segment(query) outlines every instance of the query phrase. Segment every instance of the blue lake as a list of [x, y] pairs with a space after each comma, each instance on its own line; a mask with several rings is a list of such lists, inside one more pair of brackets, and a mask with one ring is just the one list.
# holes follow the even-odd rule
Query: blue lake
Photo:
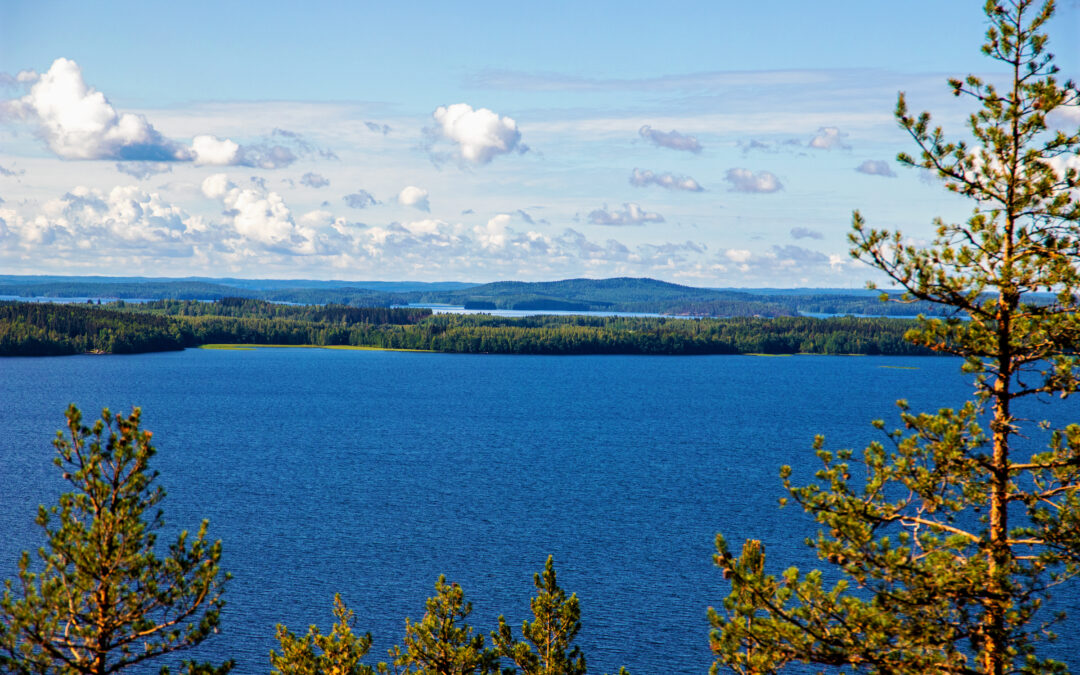
[[483, 314], [500, 317], [558, 316], [641, 317], [660, 317], [665, 315], [657, 313], [604, 311], [590, 311], [548, 310], [534, 309], [524, 310], [502, 309], [467, 309], [463, 306], [459, 306], [440, 304], [412, 303], [404, 307], [431, 309], [433, 314]]
[[[38, 547], [43, 540], [33, 520], [38, 503], [52, 503], [64, 485], [51, 463], [51, 441], [72, 401], [92, 420], [104, 405], [121, 412], [139, 404], [159, 452], [154, 461], [169, 495], [163, 504], [169, 528], [193, 528], [209, 517], [211, 536], [224, 542], [224, 568], [231, 572], [222, 632], [190, 656], [238, 659], [237, 673], [266, 673], [278, 621], [301, 633], [312, 623], [329, 628], [332, 595], [338, 591], [356, 614], [358, 628], [374, 633], [373, 662], [402, 639], [405, 616], [418, 619], [439, 573], [462, 585], [475, 608], [470, 623], [487, 635], [503, 613], [518, 632], [532, 592], [532, 576], [553, 553], [561, 585], [580, 596], [584, 628], [580, 640], [593, 673], [613, 672], [622, 664], [635, 673], [705, 673], [711, 663], [706, 607], [721, 604], [728, 587], [711, 561], [714, 534], [722, 530], [736, 549], [748, 536], [765, 540], [770, 568], [817, 564], [802, 540], [816, 528], [797, 508], [778, 509], [780, 464], [794, 465], [797, 482], [805, 482], [817, 466], [810, 446], [816, 433], [826, 434], [828, 447], [860, 447], [881, 436], [868, 423], [878, 417], [896, 423], [895, 398], [906, 398], [916, 410], [959, 405], [972, 391], [956, 360], [943, 358], [706, 356], [702, 357], [542, 357], [260, 348], [252, 351], [190, 350], [176, 353], [0, 360], [0, 577], [12, 577], [19, 551]], [[1080, 409], [1071, 400], [1047, 409], [1080, 420]], [[1058, 632], [1076, 634], [1078, 615]]]

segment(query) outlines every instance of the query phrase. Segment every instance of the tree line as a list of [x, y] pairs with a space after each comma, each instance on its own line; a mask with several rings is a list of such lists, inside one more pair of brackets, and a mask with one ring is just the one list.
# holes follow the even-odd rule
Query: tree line
[[178, 350], [196, 344], [193, 333], [183, 324], [165, 317], [148, 314], [133, 314], [89, 305], [10, 302], [0, 302], [0, 356], [31, 356], [64, 355], [82, 353], [103, 353], [118, 354]]
[[806, 354], [922, 355], [933, 352], [905, 341], [904, 336], [915, 324], [903, 320], [843, 317], [827, 319], [803, 317], [708, 319], [675, 319], [663, 317], [538, 316], [514, 318], [483, 315], [431, 314], [430, 310], [414, 308], [282, 305], [248, 298], [228, 298], [214, 302], [164, 300], [145, 303], [115, 303], [105, 306], [0, 302], [0, 355], [54, 355], [93, 352], [128, 353], [174, 350], [210, 344], [349, 346], [462, 353], [539, 354]]

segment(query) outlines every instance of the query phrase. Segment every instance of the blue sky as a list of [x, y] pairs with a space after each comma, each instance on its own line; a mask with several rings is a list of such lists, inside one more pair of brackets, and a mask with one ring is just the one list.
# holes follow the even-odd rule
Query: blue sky
[[[874, 2], [496, 3], [260, 3], [8, 2], [0, 4], [0, 266], [4, 273], [183, 275], [291, 278], [470, 280], [645, 276], [704, 286], [862, 286], [872, 272], [846, 256], [851, 211], [859, 207], [874, 225], [900, 228], [917, 242], [930, 236], [934, 216], [963, 219], [970, 207], [893, 159], [912, 146], [890, 117], [898, 90], [906, 91], [913, 108], [931, 110], [953, 135], [961, 135], [968, 103], [950, 96], [944, 78], [974, 72], [994, 77], [995, 67], [978, 52], [985, 28], [979, 2]], [[1051, 47], [1066, 75], [1080, 74], [1080, 6], [1066, 0], [1050, 26]]]

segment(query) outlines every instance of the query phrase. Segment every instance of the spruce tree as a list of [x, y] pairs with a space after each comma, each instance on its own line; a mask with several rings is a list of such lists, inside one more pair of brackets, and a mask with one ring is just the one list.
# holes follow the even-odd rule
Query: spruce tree
[[[895, 117], [920, 148], [916, 157], [901, 153], [899, 162], [935, 173], [950, 190], [974, 200], [973, 213], [964, 223], [936, 222], [936, 238], [925, 248], [911, 243], [899, 233], [869, 228], [858, 211], [854, 214], [853, 254], [884, 272], [910, 299], [940, 304], [952, 312], [951, 318], [921, 319], [907, 339], [938, 352], [963, 357], [964, 371], [974, 375], [974, 399], [958, 409], [916, 414], [900, 401], [902, 427], [857, 455], [852, 450], [827, 451], [820, 437], [814, 447], [823, 465], [810, 486], [793, 486], [790, 467], [782, 468], [782, 479], [791, 497], [823, 526], [811, 544], [839, 582], [828, 584], [819, 570], [804, 574], [793, 568], [776, 577], [765, 572], [763, 548], [750, 541], [737, 559], [718, 535], [716, 561], [733, 587], [721, 611], [710, 611], [716, 665], [742, 673], [771, 673], [795, 661], [873, 673], [1061, 673], [1068, 667], [1040, 655], [1040, 643], [1050, 635], [1057, 619], [1040, 610], [1054, 589], [1080, 573], [1080, 426], [1019, 419], [1013, 407], [1019, 399], [1065, 397], [1080, 389], [1077, 354], [1080, 343], [1080, 206], [1077, 169], [1080, 132], [1053, 131], [1048, 116], [1066, 106], [1080, 106], [1080, 93], [1072, 81], [1060, 82], [1042, 29], [1054, 11], [1053, 2], [1005, 0], [986, 2], [987, 39], [981, 50], [1007, 73], [1001, 87], [974, 76], [949, 82], [954, 95], [973, 98], [979, 109], [967, 120], [972, 141], [950, 141], [927, 113], [912, 116], [901, 93]], [[1044, 449], [1025, 456], [1028, 439], [1047, 434]]]
[[517, 668], [503, 668], [504, 675], [512, 675], [519, 672], [523, 675], [583, 675], [587, 672], [585, 658], [578, 646], [571, 646], [581, 628], [579, 603], [575, 593], [568, 597], [563, 589], [558, 586], [552, 556], [548, 556], [542, 576], [539, 572], [533, 576], [537, 594], [530, 602], [534, 617], [533, 622], [523, 621], [522, 626], [522, 635], [528, 642], [514, 640], [511, 629], [503, 617], [499, 617], [498, 631], [492, 633], [492, 642], [499, 656], [511, 660]]
[[[218, 629], [225, 576], [219, 570], [221, 544], [206, 539], [207, 521], [202, 523], [194, 539], [182, 532], [162, 558], [157, 552], [156, 533], [165, 523], [157, 506], [166, 495], [148, 464], [155, 452], [149, 431], [140, 430], [140, 410], [136, 407], [128, 417], [113, 415], [106, 409], [91, 429], [82, 424], [80, 411], [72, 405], [67, 411], [67, 432], [57, 432], [55, 462], [74, 490], [60, 496], [58, 507], [40, 507], [36, 522], [45, 530], [46, 543], [39, 551], [40, 571], [33, 571], [29, 552], [22, 553], [17, 581], [7, 580], [0, 606], [0, 672], [27, 675], [105, 675], [196, 646]], [[183, 662], [188, 673], [223, 675], [231, 666], [230, 661], [218, 666]]]

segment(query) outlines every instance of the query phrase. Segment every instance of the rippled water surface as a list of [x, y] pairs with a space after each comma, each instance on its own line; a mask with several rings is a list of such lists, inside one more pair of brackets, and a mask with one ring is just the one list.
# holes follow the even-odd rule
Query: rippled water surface
[[815, 433], [825, 433], [830, 447], [860, 446], [877, 437], [869, 422], [876, 417], [896, 422], [894, 399], [907, 398], [915, 409], [958, 405], [971, 390], [955, 360], [938, 358], [713, 356], [695, 357], [458, 355], [307, 349], [261, 349], [250, 351], [191, 350], [166, 354], [0, 360], [0, 542], [0, 577], [12, 576], [19, 550], [39, 547], [42, 539], [33, 519], [38, 503], [51, 503], [63, 485], [51, 463], [51, 440], [68, 402], [79, 404], [89, 418], [106, 405], [118, 411], [142, 405], [145, 428], [153, 430], [169, 528], [195, 528], [203, 516], [224, 546], [224, 568], [231, 572], [222, 632], [201, 648], [201, 658], [235, 657], [238, 673], [266, 673], [277, 621], [302, 633], [311, 622], [329, 628], [331, 597], [339, 591], [373, 639], [375, 660], [401, 640], [405, 615], [417, 619], [439, 573], [462, 585], [474, 605], [472, 624], [487, 634], [503, 613], [517, 630], [527, 614], [533, 575], [553, 553], [562, 586], [580, 597], [584, 627], [580, 640], [593, 673], [612, 672], [624, 664], [634, 673], [705, 673], [711, 661], [705, 608], [722, 603], [727, 588], [711, 561], [713, 536], [722, 530], [736, 548], [744, 537], [764, 538], [772, 567], [811, 563], [801, 539], [814, 530], [797, 509], [777, 510], [779, 465], [791, 464], [804, 483], [815, 467], [811, 444]]

